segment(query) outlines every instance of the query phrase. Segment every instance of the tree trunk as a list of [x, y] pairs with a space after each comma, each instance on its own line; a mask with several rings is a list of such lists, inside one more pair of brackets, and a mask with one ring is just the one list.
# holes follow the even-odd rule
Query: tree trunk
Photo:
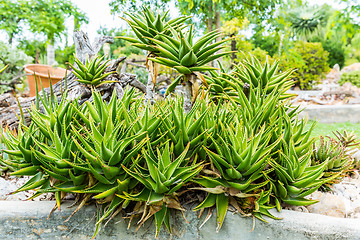
[[[236, 44], [236, 40], [233, 38], [231, 41], [231, 51], [234, 51], [231, 54], [231, 61], [232, 63], [236, 63], [236, 53], [237, 49]], [[230, 37], [234, 37], [235, 35], [236, 34], [231, 34]]]
[[51, 66], [55, 64], [55, 51], [54, 46], [52, 42], [49, 42], [47, 45], [47, 65], [50, 65]]
[[[75, 76], [71, 73], [59, 82], [53, 85], [53, 91], [58, 100], [60, 101], [63, 91], [68, 90], [68, 100], [72, 101], [78, 99], [80, 104], [88, 100], [91, 100], [91, 91], [89, 87], [77, 82]], [[106, 78], [105, 80], [116, 81], [111, 83], [99, 86], [96, 90], [102, 92], [102, 97], [105, 101], [110, 98], [113, 91], [117, 91], [117, 96], [121, 97], [123, 93], [123, 88], [129, 85], [139, 89], [140, 91], [145, 92], [145, 86], [137, 80], [135, 75], [126, 73], [119, 74], [115, 72]], [[96, 39], [94, 45], [90, 44], [89, 39], [85, 33], [76, 31], [74, 34], [74, 39], [76, 55], [80, 61], [85, 62], [87, 57], [91, 58], [97, 54], [101, 47], [106, 42], [113, 42], [113, 37], [103, 36]], [[4, 127], [7, 126], [13, 129], [17, 129], [20, 113], [20, 109], [15, 99], [9, 95], [6, 99], [0, 99], [0, 125]], [[24, 114], [24, 121], [27, 125], [31, 121], [29, 112], [27, 111], [35, 101], [35, 97], [30, 98], [19, 98], [19, 102]], [[103, 73], [116, 71], [118, 66], [125, 58], [123, 57], [112, 62], [112, 63]], [[49, 95], [50, 91], [47, 87], [40, 95], [46, 94]], [[40, 101], [40, 109], [43, 108]]]
[[148, 74], [148, 78], [146, 88], [145, 102], [148, 103], [152, 104], [151, 105], [155, 103], [154, 99], [155, 95], [155, 86], [152, 80], [152, 74], [150, 71]]
[[11, 47], [13, 41], [14, 33], [10, 33], [8, 42]]
[[[221, 19], [220, 10], [216, 3], [215, 4], [215, 29], [219, 31], [221, 30]], [[223, 62], [223, 58], [221, 57], [217, 59], [220, 63], [221, 65]], [[221, 40], [221, 36], [220, 36], [216, 38], [216, 42], [222, 41]], [[221, 50], [220, 50], [215, 53], [218, 54], [222, 52]], [[215, 65], [215, 66], [219, 67], [217, 63], [217, 61]]]
[[213, 5], [212, 0], [209, 4], [209, 8], [208, 19], [207, 24], [208, 32], [214, 31], [213, 30]]
[[196, 75], [192, 74], [188, 75], [186, 75], [183, 84], [183, 99], [184, 103], [183, 107], [184, 113], [188, 113], [191, 110], [192, 106], [192, 82], [195, 81], [196, 81]]

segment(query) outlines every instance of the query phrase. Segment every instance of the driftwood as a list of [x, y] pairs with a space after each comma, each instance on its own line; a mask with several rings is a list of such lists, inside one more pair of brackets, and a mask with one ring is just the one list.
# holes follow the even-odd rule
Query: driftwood
[[[110, 80], [116, 82], [101, 85], [96, 89], [102, 93], [102, 98], [107, 100], [115, 89], [119, 98], [123, 96], [124, 88], [129, 85], [138, 89], [143, 92], [147, 91], [145, 85], [138, 81], [135, 75], [126, 73], [124, 72], [119, 74], [115, 72], [104, 80]], [[71, 73], [59, 82], [53, 85], [53, 91], [57, 98], [61, 99], [62, 94], [67, 88], [68, 92], [68, 100], [72, 101], [76, 99], [81, 103], [85, 102], [87, 100], [91, 100], [91, 90], [89, 87], [77, 82], [75, 76]], [[87, 58], [90, 58], [97, 55], [103, 44], [107, 42], [113, 42], [113, 38], [105, 36], [96, 39], [93, 44], [91, 44], [86, 34], [81, 31], [76, 31], [74, 34], [74, 39], [76, 55], [80, 61], [85, 62]], [[8, 126], [11, 128], [17, 128], [20, 114], [20, 109], [16, 100], [11, 95], [7, 94], [7, 95], [0, 97], [0, 124], [3, 126]], [[35, 97], [30, 98], [18, 98], [19, 102], [24, 113], [24, 122], [29, 125], [30, 122], [30, 116], [27, 110], [35, 101]], [[120, 63], [125, 60], [125, 57], [115, 60], [105, 71], [105, 73], [115, 71]], [[50, 89], [46, 88], [40, 95], [50, 93]]]

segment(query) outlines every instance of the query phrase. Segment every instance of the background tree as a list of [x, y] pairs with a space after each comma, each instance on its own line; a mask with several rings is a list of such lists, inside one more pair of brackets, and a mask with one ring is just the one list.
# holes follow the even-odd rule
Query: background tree
[[48, 63], [51, 65], [55, 60], [53, 45], [57, 37], [64, 36], [66, 31], [65, 20], [70, 17], [74, 17], [76, 27], [78, 27], [80, 23], [87, 23], [88, 21], [86, 15], [69, 0], [28, 0], [30, 1], [20, 0], [18, 1], [10, 0], [8, 1], [0, 1], [0, 29], [5, 31], [9, 37], [9, 43], [11, 44], [16, 36], [20, 35], [25, 27], [29, 28], [30, 31], [35, 34], [43, 34], [47, 39]]

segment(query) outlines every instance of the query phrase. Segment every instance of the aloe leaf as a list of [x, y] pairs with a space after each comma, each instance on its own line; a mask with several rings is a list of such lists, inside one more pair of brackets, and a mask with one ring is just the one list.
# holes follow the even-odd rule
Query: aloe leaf
[[216, 200], [217, 218], [217, 223], [216, 232], [220, 232], [219, 231], [221, 228], [225, 218], [228, 206], [229, 201], [229, 197], [224, 194], [220, 194], [216, 195]]

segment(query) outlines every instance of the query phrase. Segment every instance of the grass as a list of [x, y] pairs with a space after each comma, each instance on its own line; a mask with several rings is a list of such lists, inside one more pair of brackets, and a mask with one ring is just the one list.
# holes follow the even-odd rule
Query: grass
[[[347, 122], [343, 123], [334, 123], [330, 124], [324, 123], [317, 123], [313, 131], [312, 132], [311, 137], [326, 136], [335, 137], [332, 132], [337, 131], [343, 132], [345, 130], [349, 132], [354, 132], [359, 138], [360, 136], [360, 123], [354, 123]], [[308, 129], [312, 123], [313, 122], [309, 122], [309, 123], [307, 127]]]

